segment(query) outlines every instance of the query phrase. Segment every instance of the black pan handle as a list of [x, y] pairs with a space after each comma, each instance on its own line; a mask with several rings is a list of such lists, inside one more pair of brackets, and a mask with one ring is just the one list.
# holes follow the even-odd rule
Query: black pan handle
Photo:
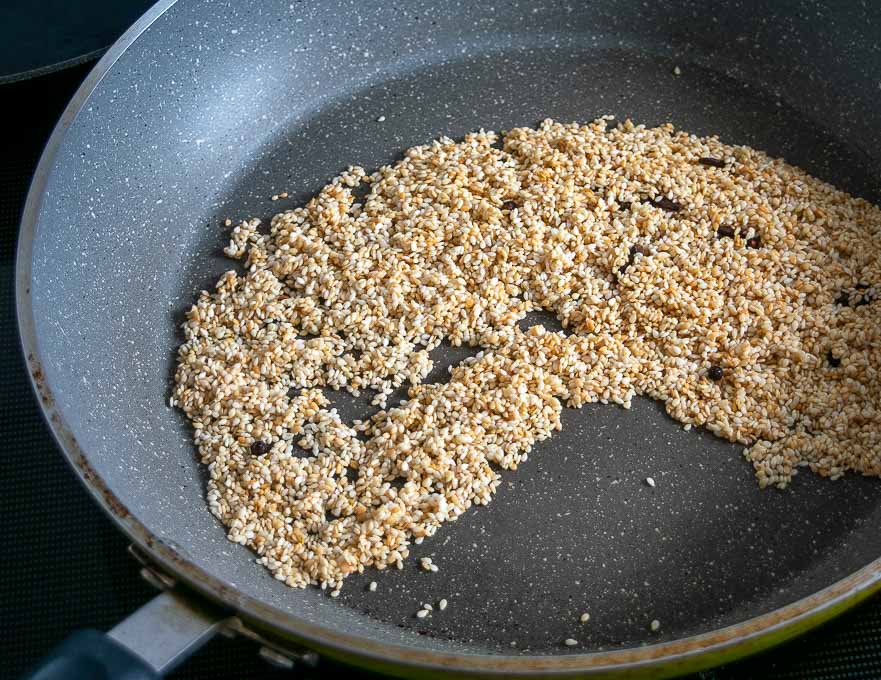
[[164, 676], [211, 638], [226, 618], [221, 612], [196, 603], [175, 590], [168, 590], [157, 596], [106, 634], [91, 630], [77, 632], [49, 653], [23, 680], [155, 680]]
[[156, 680], [160, 677], [146, 662], [128, 649], [108, 636], [96, 630], [82, 630], [72, 635], [45, 656], [37, 667], [23, 680], [123, 680]]

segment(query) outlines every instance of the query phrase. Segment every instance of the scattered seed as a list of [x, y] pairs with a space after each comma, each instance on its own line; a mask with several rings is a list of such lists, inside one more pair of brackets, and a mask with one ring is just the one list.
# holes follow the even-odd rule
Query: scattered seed
[[580, 622], [583, 623], [587, 623], [590, 619], [590, 614], [588, 613], [582, 613], [580, 617]]
[[228, 218], [227, 217], [224, 221], [224, 225], [225, 227], [229, 227], [232, 226], [232, 220]]
[[381, 115], [376, 118], [377, 123], [378, 122], [381, 123], [386, 121], [386, 116], [382, 115]]
[[429, 612], [433, 611], [433, 607], [431, 604], [427, 603], [423, 603], [423, 609], [429, 611]]
[[442, 611], [446, 609], [448, 605], [448, 603], [446, 599], [441, 599], [438, 603], [438, 608], [441, 612]]
[[371, 581], [368, 588], [370, 592], [375, 592], [377, 589], [378, 585], [376, 581]]
[[[331, 592], [351, 573], [398, 567], [418, 536], [432, 536], [469, 507], [491, 501], [499, 481], [494, 467], [513, 471], [560, 427], [562, 408], [604, 401], [630, 406], [634, 395], [652, 395], [680, 422], [699, 425], [729, 441], [750, 441], [746, 454], [761, 486], [785, 487], [802, 464], [829, 478], [851, 472], [879, 475], [879, 455], [866, 455], [864, 443], [881, 427], [881, 387], [872, 377], [881, 364], [881, 318], [837, 319], [854, 323], [830, 324], [828, 304], [847, 271], [860, 273], [846, 287], [854, 301], [876, 290], [853, 290], [881, 269], [881, 254], [873, 239], [881, 227], [881, 210], [757, 150], [697, 138], [667, 125], [648, 129], [625, 120], [611, 131], [604, 119], [582, 126], [544, 121], [538, 129], [519, 128], [504, 135], [508, 155], [491, 149], [498, 137], [479, 131], [458, 142], [446, 138], [407, 150], [399, 161], [372, 174], [353, 166], [333, 179], [311, 200], [274, 216], [268, 234], [254, 218], [233, 226], [225, 253], [248, 264], [228, 272], [188, 310], [178, 355], [173, 401], [189, 417], [200, 460], [211, 469], [206, 490], [208, 508], [227, 527], [229, 539], [259, 551], [258, 561], [289, 587], [323, 586]], [[736, 224], [757, 213], [770, 240], [760, 251], [726, 254], [706, 242], [709, 224]], [[376, 391], [380, 411], [357, 431], [329, 405], [324, 390]], [[449, 381], [427, 384], [432, 352], [443, 340], [481, 345], [480, 357], [452, 368]], [[630, 268], [627, 285], [609, 291], [608, 258], [637, 239], [657, 249], [645, 266]], [[662, 191], [690, 206], [673, 220], [665, 210], [635, 206], [639, 220], [614, 214], [617, 196], [639, 197]], [[722, 187], [688, 161], [706, 153], [708, 143], [721, 158], [738, 158], [737, 186]], [[570, 333], [524, 333], [516, 322], [528, 308], [555, 308]], [[710, 352], [731, 372], [730, 389], [709, 389], [703, 374], [689, 374]], [[810, 422], [818, 437], [807, 443], [788, 436], [794, 399], [820, 416]], [[860, 361], [849, 359], [848, 371], [829, 371], [823, 357], [830, 348], [860, 347]], [[500, 197], [519, 199], [524, 220], [498, 219]], [[407, 465], [408, 491], [389, 483], [389, 471]], [[802, 205], [823, 216], [823, 228], [806, 228]], [[413, 385], [406, 403], [386, 403], [396, 386]], [[250, 456], [252, 441], [264, 439], [278, 455]], [[371, 200], [352, 211], [357, 189], [370, 184]], [[607, 200], [583, 201], [590, 188], [601, 188]], [[847, 251], [830, 248], [829, 233], [847, 244]], [[339, 472], [350, 466], [359, 471], [357, 483]], [[615, 168], [583, 159], [615, 158]]]
[[427, 609], [420, 609], [416, 614], [416, 618], [422, 619], [428, 616], [429, 612]]
[[650, 630], [653, 632], [657, 632], [660, 628], [661, 625], [659, 620], [656, 619], [651, 621], [650, 626]]
[[564, 640], [564, 644], [569, 647], [573, 647], [578, 645], [578, 641], [574, 639], [570, 638], [568, 638]]
[[655, 488], [656, 484], [654, 479], [651, 477], [646, 477], [645, 480], [646, 484], [650, 487]]
[[721, 168], [725, 167], [726, 164], [724, 160], [712, 157], [701, 157], [698, 161], [699, 164], [709, 167]]
[[677, 65], [673, 67], [673, 73], [675, 76], [679, 76], [683, 73], [682, 72], [681, 68]]
[[715, 382], [720, 380], [724, 377], [724, 372], [723, 368], [717, 365], [713, 365], [707, 370], [707, 375], [709, 379]]

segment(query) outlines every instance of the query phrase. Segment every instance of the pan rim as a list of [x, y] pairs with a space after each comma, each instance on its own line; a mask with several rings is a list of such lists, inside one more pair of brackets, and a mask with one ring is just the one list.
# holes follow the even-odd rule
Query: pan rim
[[116, 62], [156, 20], [176, 4], [178, 0], [159, 0], [107, 50], [71, 99], [50, 136], [31, 182], [20, 224], [15, 267], [15, 291], [19, 336], [31, 383], [44, 418], [61, 452], [96, 502], [114, 522], [152, 560], [202, 596], [231, 608], [244, 618], [287, 638], [314, 647], [329, 655], [396, 667], [448, 673], [514, 676], [596, 674], [661, 670], [663, 666], [670, 675], [696, 670], [760, 650], [799, 634], [838, 614], [881, 589], [881, 556], [844, 578], [808, 596], [764, 614], [710, 632], [648, 646], [582, 654], [531, 655], [475, 654], [444, 652], [400, 644], [381, 643], [369, 637], [348, 634], [277, 609], [239, 591], [182, 556], [174, 547], [162, 541], [134, 516], [94, 470], [55, 403], [50, 384], [45, 380], [35, 329], [30, 287], [33, 243], [46, 184], [66, 134], [87, 100]]

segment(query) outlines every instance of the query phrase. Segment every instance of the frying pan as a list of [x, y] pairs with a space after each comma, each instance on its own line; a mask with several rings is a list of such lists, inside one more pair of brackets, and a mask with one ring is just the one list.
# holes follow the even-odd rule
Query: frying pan
[[[83, 633], [56, 651], [41, 678], [60, 669], [163, 672], [218, 628], [243, 632], [290, 656], [303, 648], [397, 675], [613, 675], [662, 677], [699, 669], [765, 648], [822, 622], [878, 589], [881, 570], [881, 483], [852, 476], [833, 483], [804, 473], [785, 491], [760, 491], [739, 447], [675, 424], [657, 403], [638, 398], [632, 411], [599, 404], [565, 412], [563, 431], [537, 446], [528, 463], [508, 474], [490, 506], [470, 511], [415, 548], [404, 569], [353, 575], [335, 600], [317, 588], [289, 590], [256, 564], [249, 550], [230, 543], [203, 501], [205, 479], [183, 417], [167, 405], [182, 312], [232, 264], [222, 257], [225, 218], [262, 217], [300, 203], [349, 163], [372, 168], [399, 158], [405, 148], [444, 135], [458, 137], [476, 128], [507, 129], [541, 120], [586, 121], [608, 113], [653, 125], [669, 120], [679, 127], [768, 150], [855, 194], [877, 202], [881, 132], [881, 7], [877, 3], [619, 2], [366, 3], [353, 1], [228, 3], [164, 0], [148, 12], [104, 57], [74, 97], [46, 148], [25, 206], [17, 262], [18, 311], [22, 342], [37, 394], [62, 451], [95, 498], [128, 536], [167, 592], [109, 634]], [[332, 393], [345, 419], [364, 414], [365, 404]], [[424, 620], [413, 617], [422, 604], [444, 597], [450, 607]], [[467, 356], [470, 350], [446, 348], [434, 353], [441, 368]], [[421, 556], [431, 556], [441, 570], [429, 575], [417, 568]], [[291, 197], [275, 204], [267, 199], [283, 190]]]

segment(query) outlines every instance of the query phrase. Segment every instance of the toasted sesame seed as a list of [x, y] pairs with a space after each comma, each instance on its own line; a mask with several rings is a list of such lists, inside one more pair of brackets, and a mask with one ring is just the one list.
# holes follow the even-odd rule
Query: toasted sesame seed
[[[291, 587], [320, 586], [337, 593], [345, 577], [368, 568], [402, 568], [411, 548], [472, 507], [490, 502], [501, 480], [494, 467], [512, 471], [527, 460], [534, 444], [560, 429], [563, 407], [600, 402], [630, 406], [634, 395], [655, 397], [683, 427], [700, 426], [728, 441], [744, 443], [759, 486], [785, 487], [801, 465], [832, 479], [850, 472], [881, 476], [881, 454], [870, 444], [881, 427], [881, 387], [873, 377], [881, 364], [881, 315], [874, 313], [881, 255], [875, 244], [881, 210], [762, 152], [676, 131], [671, 124], [649, 129], [626, 120], [611, 129], [604, 118], [587, 125], [555, 123], [508, 131], [501, 151], [496, 133], [479, 131], [458, 142], [445, 138], [407, 150], [401, 160], [372, 174], [353, 166], [332, 180], [309, 203], [275, 214], [266, 232], [255, 218], [232, 225], [226, 255], [245, 261], [244, 272], [230, 270], [189, 308], [170, 402], [187, 414], [201, 462], [209, 468], [206, 504], [227, 528], [229, 540], [251, 547], [275, 577]], [[357, 424], [344, 422], [323, 392], [327, 390], [373, 391], [381, 411]], [[449, 381], [428, 384], [432, 352], [442, 341], [480, 345], [480, 355], [449, 370]], [[534, 309], [553, 310], [568, 332], [520, 328], [517, 321]], [[731, 172], [708, 171], [701, 159], [724, 159]], [[406, 401], [392, 404], [389, 397], [402, 385], [411, 385]], [[430, 559], [421, 569], [438, 571]]]

